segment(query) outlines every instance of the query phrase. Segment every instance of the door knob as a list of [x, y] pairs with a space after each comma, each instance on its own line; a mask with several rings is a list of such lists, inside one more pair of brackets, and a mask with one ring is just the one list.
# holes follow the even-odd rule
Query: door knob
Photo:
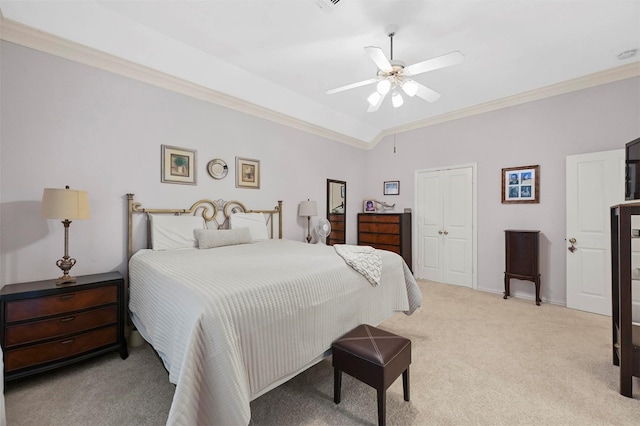
[[570, 237], [569, 242], [572, 245], [567, 249], [572, 253], [574, 252], [578, 249], [574, 246], [577, 241], [575, 238], [571, 238]]
[[442, 235], [444, 233], [442, 232], [444, 231], [440, 230], [439, 229], [438, 234]]
[[446, 235], [448, 235], [448, 231], [445, 230], [444, 233]]

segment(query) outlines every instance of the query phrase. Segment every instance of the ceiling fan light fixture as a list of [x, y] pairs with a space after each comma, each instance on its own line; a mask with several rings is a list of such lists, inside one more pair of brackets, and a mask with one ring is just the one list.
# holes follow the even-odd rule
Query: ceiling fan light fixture
[[412, 97], [416, 95], [418, 91], [418, 88], [417, 84], [413, 81], [411, 80], [407, 80], [402, 84], [402, 88], [405, 93], [410, 97]]
[[383, 95], [388, 93], [391, 87], [391, 82], [387, 79], [382, 79], [377, 85], [377, 92]]
[[382, 95], [379, 92], [375, 91], [377, 92], [373, 92], [367, 99], [367, 100], [371, 106], [375, 106], [379, 101], [380, 100]]
[[404, 102], [402, 97], [399, 93], [394, 91], [393, 95], [392, 96], [392, 103], [394, 108], [397, 108], [403, 105]]

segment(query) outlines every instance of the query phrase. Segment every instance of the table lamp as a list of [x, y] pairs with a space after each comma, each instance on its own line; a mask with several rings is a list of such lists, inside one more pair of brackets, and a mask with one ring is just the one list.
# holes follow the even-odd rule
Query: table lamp
[[48, 219], [61, 219], [65, 229], [64, 257], [56, 262], [56, 265], [63, 271], [63, 275], [55, 281], [56, 285], [76, 282], [76, 278], [69, 275], [69, 271], [75, 265], [76, 260], [68, 256], [68, 243], [69, 227], [71, 220], [82, 219], [89, 219], [90, 215], [87, 191], [70, 190], [68, 185], [65, 189], [49, 188], [45, 188], [43, 193], [41, 207], [41, 217]]
[[310, 220], [311, 216], [317, 216], [317, 206], [315, 201], [310, 201], [308, 200], [300, 202], [299, 209], [299, 216], [306, 216], [308, 221], [308, 234], [306, 238], [308, 244], [310, 243], [312, 238], [310, 234]]

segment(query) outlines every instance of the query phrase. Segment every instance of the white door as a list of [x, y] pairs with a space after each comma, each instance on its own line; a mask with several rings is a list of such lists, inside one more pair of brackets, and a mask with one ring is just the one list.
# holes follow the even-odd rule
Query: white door
[[471, 166], [444, 170], [418, 172], [417, 181], [417, 204], [418, 254], [416, 276], [420, 278], [457, 285], [472, 287], [473, 281], [473, 170]]
[[[566, 197], [567, 201], [566, 212], [566, 248], [566, 291], [567, 307], [605, 315], [611, 315], [611, 292], [610, 207], [624, 201], [624, 150], [617, 150], [568, 156], [566, 160]], [[569, 250], [573, 244], [574, 250]]]

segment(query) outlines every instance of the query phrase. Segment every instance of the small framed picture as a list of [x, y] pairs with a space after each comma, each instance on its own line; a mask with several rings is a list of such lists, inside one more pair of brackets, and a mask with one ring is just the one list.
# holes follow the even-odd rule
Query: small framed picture
[[364, 213], [375, 213], [377, 209], [376, 208], [376, 202], [373, 200], [364, 200], [363, 205], [363, 209]]
[[383, 194], [386, 195], [399, 195], [400, 187], [400, 182], [398, 181], [385, 181], [384, 184], [384, 189]]
[[236, 188], [247, 188], [260, 189], [260, 162], [259, 160], [236, 157]]
[[502, 204], [515, 203], [539, 203], [539, 181], [540, 177], [539, 170], [539, 165], [531, 166], [505, 168], [502, 169]]
[[197, 185], [196, 174], [196, 157], [197, 151], [189, 149], [165, 145], [161, 145], [161, 182], [166, 183], [186, 184]]

